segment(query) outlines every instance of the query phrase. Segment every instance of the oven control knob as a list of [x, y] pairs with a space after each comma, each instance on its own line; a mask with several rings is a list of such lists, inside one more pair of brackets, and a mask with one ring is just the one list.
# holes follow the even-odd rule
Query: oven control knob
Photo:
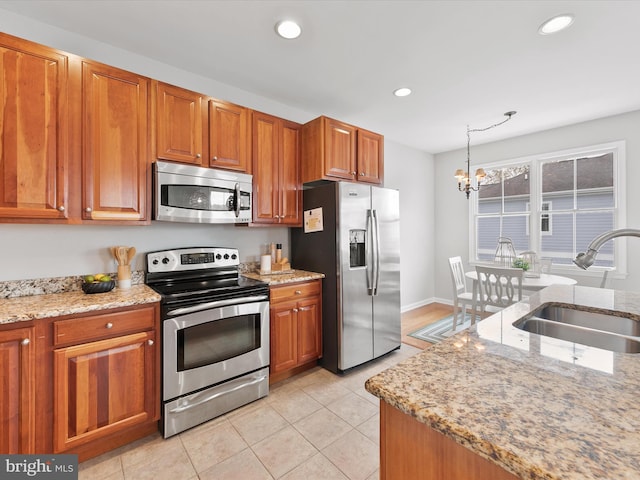
[[224, 255], [224, 259], [227, 260], [229, 259], [229, 254], [225, 253]]
[[222, 256], [219, 252], [218, 255], [217, 253], [215, 257], [218, 261], [219, 260], [223, 257]]
[[152, 262], [153, 265], [158, 265], [159, 261], [158, 259], [154, 259]]
[[170, 262], [169, 258], [165, 257], [162, 259], [162, 263], [166, 265], [167, 264]]
[[237, 257], [237, 255], [236, 254], [232, 254], [231, 257], [231, 259], [235, 260]]

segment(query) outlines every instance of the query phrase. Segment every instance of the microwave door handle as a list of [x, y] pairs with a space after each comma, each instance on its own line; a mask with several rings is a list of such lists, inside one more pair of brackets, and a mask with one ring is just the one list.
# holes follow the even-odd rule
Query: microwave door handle
[[239, 217], [240, 214], [241, 204], [240, 198], [241, 199], [240, 187], [239, 183], [235, 183], [235, 217]]

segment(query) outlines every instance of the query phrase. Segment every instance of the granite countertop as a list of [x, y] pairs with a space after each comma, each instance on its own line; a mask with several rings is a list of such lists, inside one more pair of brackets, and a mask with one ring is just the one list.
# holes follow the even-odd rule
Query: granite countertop
[[282, 273], [263, 275], [256, 271], [243, 273], [243, 276], [257, 280], [263, 281], [271, 285], [278, 285], [325, 278], [325, 274], [299, 270], [292, 270], [291, 273]]
[[640, 293], [575, 286], [552, 286], [482, 321], [462, 332], [367, 380], [366, 389], [386, 402], [517, 476], [529, 479], [623, 479], [640, 478], [640, 355], [615, 353], [534, 334], [513, 327], [512, 323], [547, 303], [591, 311], [614, 312], [640, 321]]
[[83, 313], [100, 310], [157, 302], [161, 299], [160, 295], [142, 283], [125, 290], [116, 288], [110, 292], [95, 294], [86, 294], [81, 291], [72, 291], [60, 293], [15, 297], [0, 299], [0, 324], [5, 324], [44, 318]]

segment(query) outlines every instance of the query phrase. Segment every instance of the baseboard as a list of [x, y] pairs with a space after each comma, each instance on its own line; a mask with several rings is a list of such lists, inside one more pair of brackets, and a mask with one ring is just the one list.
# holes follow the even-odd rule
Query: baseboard
[[436, 297], [432, 297], [427, 299], [407, 305], [401, 306], [401, 314], [433, 303], [439, 303], [447, 305], [453, 305], [452, 300], [448, 299], [441, 299]]

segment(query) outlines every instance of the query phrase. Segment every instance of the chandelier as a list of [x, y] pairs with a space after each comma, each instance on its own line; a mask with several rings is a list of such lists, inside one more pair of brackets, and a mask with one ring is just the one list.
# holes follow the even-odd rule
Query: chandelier
[[473, 132], [480, 132], [489, 130], [505, 123], [511, 119], [511, 117], [517, 113], [516, 111], [510, 111], [503, 114], [507, 117], [507, 118], [500, 122], [484, 128], [470, 129], [468, 124], [467, 127], [467, 170], [457, 169], [454, 176], [455, 176], [458, 182], [458, 190], [466, 193], [467, 200], [469, 197], [471, 191], [478, 191], [480, 187], [482, 179], [486, 176], [484, 169], [478, 168], [475, 173], [476, 181], [476, 185], [475, 187], [471, 185], [470, 172], [470, 134]]

